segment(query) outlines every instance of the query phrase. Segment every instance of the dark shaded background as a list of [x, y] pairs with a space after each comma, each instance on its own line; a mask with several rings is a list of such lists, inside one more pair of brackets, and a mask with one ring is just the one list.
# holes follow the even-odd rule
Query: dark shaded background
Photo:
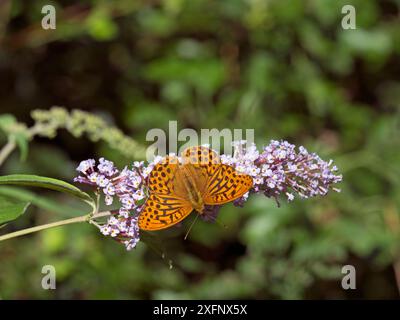
[[[269, 1], [258, 0], [74, 1], [43, 1], [1, 0], [0, 5], [0, 113], [12, 113], [21, 121], [32, 124], [30, 111], [37, 108], [47, 109], [55, 105], [92, 111], [118, 127], [143, 145], [149, 128], [168, 128], [168, 120], [177, 120], [180, 128], [254, 128], [257, 142], [261, 147], [271, 139], [285, 139], [319, 153], [325, 159], [334, 159], [344, 176], [341, 193], [306, 201], [297, 200], [288, 205], [283, 199], [281, 209], [273, 201], [263, 197], [253, 197], [243, 209], [228, 205], [224, 207], [219, 218], [228, 228], [198, 222], [188, 240], [183, 240], [184, 228], [160, 234], [158, 245], [164, 244], [165, 259], [143, 243], [131, 253], [110, 239], [104, 238], [90, 225], [72, 225], [0, 243], [0, 298], [114, 299], [173, 298], [344, 298], [399, 298], [400, 276], [400, 207], [399, 132], [400, 82], [400, 43], [399, 0], [291, 0]], [[104, 143], [75, 138], [67, 132], [61, 130], [54, 140], [39, 138], [31, 143], [27, 162], [21, 162], [16, 152], [1, 169], [2, 173], [35, 173], [72, 181], [78, 161], [91, 157], [107, 156], [121, 166], [133, 160], [120, 155]], [[73, 212], [65, 212], [65, 216], [47, 210], [31, 208], [27, 214], [1, 231], [10, 231], [71, 216]], [[53, 264], [57, 271], [57, 291], [45, 291], [40, 287], [42, 265]], [[344, 291], [341, 287], [341, 266], [351, 264], [357, 268], [357, 290]], [[51, 3], [57, 7], [57, 30], [41, 29], [41, 7]], [[357, 14], [357, 30], [343, 30], [341, 9], [344, 4], [354, 4]], [[79, 208], [70, 198], [58, 194], [35, 190], [39, 195]]]

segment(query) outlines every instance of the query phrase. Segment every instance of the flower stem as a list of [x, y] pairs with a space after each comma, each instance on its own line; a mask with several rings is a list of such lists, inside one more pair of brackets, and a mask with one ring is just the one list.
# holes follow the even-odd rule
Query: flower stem
[[77, 217], [46, 224], [21, 230], [0, 236], [0, 241], [6, 240], [24, 235], [36, 232], [43, 230], [60, 226], [70, 224], [84, 222], [89, 222], [94, 219], [111, 215], [112, 213], [109, 211], [106, 211], [95, 214], [96, 215], [87, 214]]
[[3, 163], [14, 150], [16, 146], [16, 144], [13, 140], [9, 140], [3, 147], [0, 152], [0, 167]]
[[[4, 162], [16, 148], [16, 143], [13, 138], [9, 138], [8, 142], [1, 148], [0, 153], [0, 167]], [[35, 135], [40, 134], [43, 130], [47, 129], [45, 127], [35, 124], [35, 125], [26, 130], [29, 139], [32, 139]]]

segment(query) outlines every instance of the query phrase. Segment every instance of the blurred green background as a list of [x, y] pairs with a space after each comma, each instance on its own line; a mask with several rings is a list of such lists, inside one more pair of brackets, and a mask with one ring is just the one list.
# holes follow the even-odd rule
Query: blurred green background
[[[159, 233], [155, 242], [165, 252], [165, 258], [142, 243], [132, 253], [86, 224], [71, 225], [0, 243], [0, 298], [5, 299], [106, 299], [193, 298], [308, 299], [399, 298], [400, 276], [400, 128], [399, 124], [400, 90], [400, 0], [260, 0], [44, 1], [2, 0], [0, 6], [0, 112], [13, 114], [20, 121], [32, 124], [30, 113], [35, 108], [49, 109], [53, 104], [90, 111], [102, 117], [142, 144], [149, 128], [168, 129], [168, 120], [177, 120], [179, 128], [254, 128], [257, 144], [262, 147], [272, 139], [285, 139], [335, 161], [344, 177], [340, 193], [305, 201], [299, 200], [277, 207], [274, 201], [261, 196], [253, 196], [243, 209], [228, 205], [221, 210], [220, 219], [229, 228], [198, 221], [187, 241], [182, 240], [186, 228]], [[77, 163], [85, 158], [105, 156], [122, 166], [134, 160], [117, 152], [104, 143], [75, 138], [65, 130], [52, 139], [40, 138], [30, 142], [28, 159], [22, 163], [16, 151], [1, 168], [1, 174], [34, 173], [72, 181]], [[76, 210], [57, 210], [31, 207], [23, 217], [1, 229], [3, 233], [76, 215], [83, 209], [69, 197], [36, 189], [35, 193]], [[341, 267], [346, 264], [355, 265], [357, 272], [357, 290], [341, 289]], [[41, 7], [52, 3], [57, 9], [57, 30], [42, 30]], [[42, 265], [55, 265], [57, 272], [57, 289], [46, 291], [41, 288]], [[343, 30], [341, 7], [351, 3], [356, 9], [357, 30]]]

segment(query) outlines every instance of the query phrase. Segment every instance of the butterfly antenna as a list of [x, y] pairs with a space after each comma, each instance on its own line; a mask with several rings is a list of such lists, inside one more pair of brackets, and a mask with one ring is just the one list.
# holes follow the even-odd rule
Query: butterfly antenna
[[190, 232], [197, 220], [199, 216], [199, 214], [196, 214], [196, 216], [194, 220], [188, 230], [184, 238], [184, 240], [186, 240]]

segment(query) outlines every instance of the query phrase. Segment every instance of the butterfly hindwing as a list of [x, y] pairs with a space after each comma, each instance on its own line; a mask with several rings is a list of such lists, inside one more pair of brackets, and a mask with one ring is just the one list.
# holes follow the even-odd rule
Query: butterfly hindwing
[[243, 196], [247, 192], [249, 191], [253, 184], [253, 179], [249, 175], [243, 174], [238, 173], [233, 167], [226, 165], [220, 164], [217, 169], [210, 178], [207, 184], [206, 191], [203, 197], [204, 203], [208, 205], [216, 205], [223, 204], [228, 202], [233, 201]]
[[143, 230], [158, 230], [167, 228], [181, 221], [191, 213], [193, 207], [186, 200], [175, 197], [172, 195], [165, 195], [152, 193], [147, 200], [143, 209], [139, 216], [139, 228]]

